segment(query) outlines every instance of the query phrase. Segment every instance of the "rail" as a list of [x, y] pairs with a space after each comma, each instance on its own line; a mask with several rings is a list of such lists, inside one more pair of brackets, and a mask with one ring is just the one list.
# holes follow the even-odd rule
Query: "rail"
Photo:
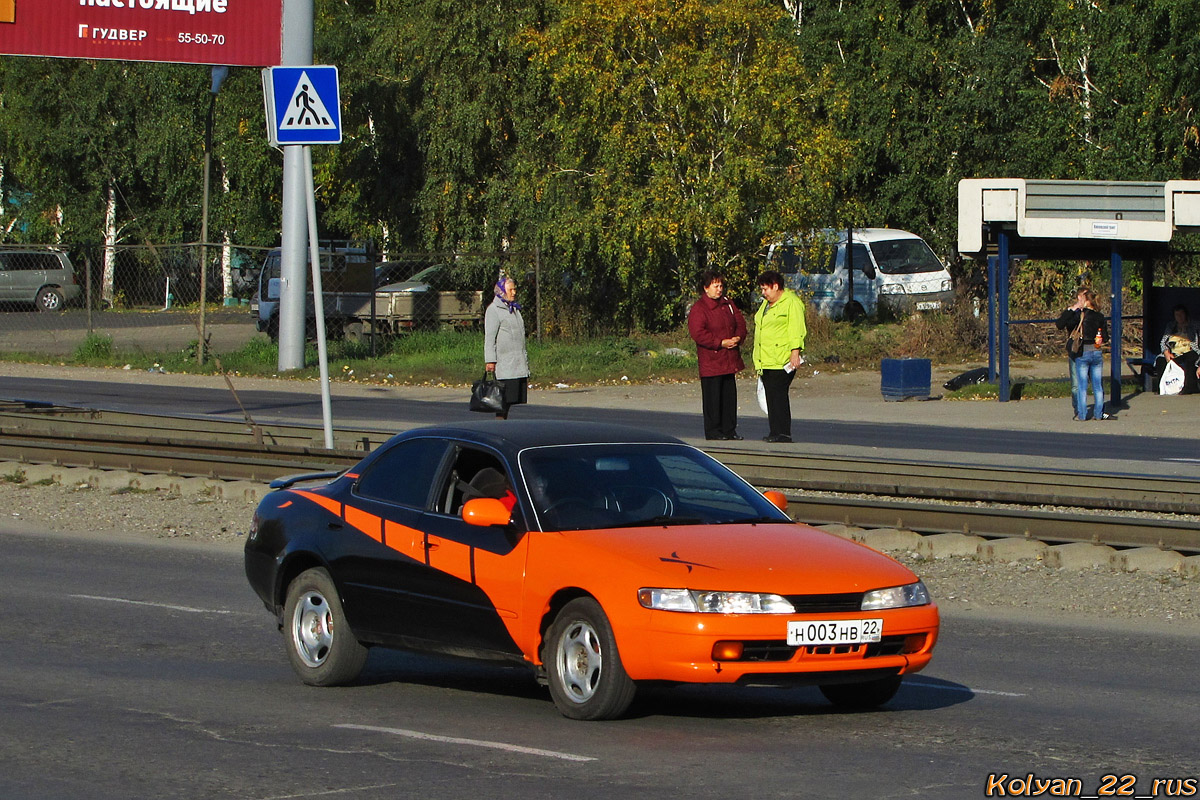
[[[968, 532], [983, 536], [1033, 536], [1046, 541], [1088, 541], [1119, 547], [1153, 546], [1200, 553], [1200, 531], [1194, 521], [1172, 519], [1170, 515], [1193, 514], [1200, 508], [1200, 481], [1173, 479], [1168, 486], [1158, 479], [1123, 475], [1118, 483], [1110, 475], [1084, 471], [933, 465], [914, 461], [873, 459], [868, 463], [854, 458], [768, 452], [727, 446], [708, 448], [708, 452], [760, 488], [783, 489], [789, 496], [795, 517], [814, 523], [838, 522], [866, 527], [901, 527], [923, 532]], [[0, 460], [265, 482], [292, 473], [347, 469], [393, 434], [371, 429], [338, 429], [332, 450], [324, 450], [321, 428], [294, 424], [250, 424], [235, 421], [139, 414], [11, 402], [0, 403]]]

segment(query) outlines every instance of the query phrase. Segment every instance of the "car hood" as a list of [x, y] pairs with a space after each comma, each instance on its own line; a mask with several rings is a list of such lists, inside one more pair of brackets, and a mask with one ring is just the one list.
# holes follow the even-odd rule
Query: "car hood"
[[617, 557], [629, 571], [639, 573], [639, 580], [655, 579], [661, 586], [733, 591], [757, 591], [789, 594], [848, 593], [908, 584], [918, 579], [908, 568], [871, 548], [804, 525], [781, 523], [628, 528], [561, 533], [577, 549], [589, 550], [599, 564]]
[[429, 291], [430, 287], [429, 284], [421, 282], [404, 281], [384, 285], [377, 287], [376, 292], [404, 293], [421, 292]]

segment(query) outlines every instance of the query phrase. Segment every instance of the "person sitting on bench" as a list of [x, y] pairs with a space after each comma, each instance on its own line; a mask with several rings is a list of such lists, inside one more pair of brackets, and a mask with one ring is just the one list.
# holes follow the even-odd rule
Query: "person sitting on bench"
[[1160, 355], [1156, 359], [1153, 367], [1154, 385], [1155, 391], [1169, 361], [1176, 361], [1183, 370], [1185, 379], [1181, 394], [1192, 394], [1200, 391], [1200, 376], [1198, 376], [1198, 361], [1200, 361], [1200, 325], [1191, 320], [1187, 307], [1181, 304], [1172, 308], [1173, 319], [1165, 328], [1160, 341]]

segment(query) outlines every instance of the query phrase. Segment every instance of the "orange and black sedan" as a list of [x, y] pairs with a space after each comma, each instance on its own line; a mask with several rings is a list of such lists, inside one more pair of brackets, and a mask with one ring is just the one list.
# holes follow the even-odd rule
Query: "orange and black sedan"
[[911, 571], [881, 553], [791, 520], [779, 493], [761, 493], [712, 457], [676, 439], [631, 428], [586, 423], [492, 420], [408, 431], [393, 438], [347, 472], [283, 479], [258, 507], [244, 552], [248, 581], [280, 624], [289, 660], [303, 682], [317, 686], [354, 682], [371, 646], [411, 649], [523, 662], [545, 682], [560, 713], [575, 719], [610, 719], [624, 714], [641, 682], [737, 684], [770, 686], [815, 685], [837, 706], [866, 708], [889, 701], [905, 675], [926, 667], [938, 636], [939, 615], [924, 585]]

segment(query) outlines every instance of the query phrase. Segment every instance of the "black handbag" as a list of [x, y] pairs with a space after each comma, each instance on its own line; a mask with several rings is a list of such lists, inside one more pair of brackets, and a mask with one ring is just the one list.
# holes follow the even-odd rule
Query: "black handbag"
[[504, 398], [504, 384], [494, 378], [494, 372], [489, 379], [489, 373], [485, 372], [483, 377], [473, 383], [470, 400], [470, 411], [498, 413], [506, 411], [506, 404]]

